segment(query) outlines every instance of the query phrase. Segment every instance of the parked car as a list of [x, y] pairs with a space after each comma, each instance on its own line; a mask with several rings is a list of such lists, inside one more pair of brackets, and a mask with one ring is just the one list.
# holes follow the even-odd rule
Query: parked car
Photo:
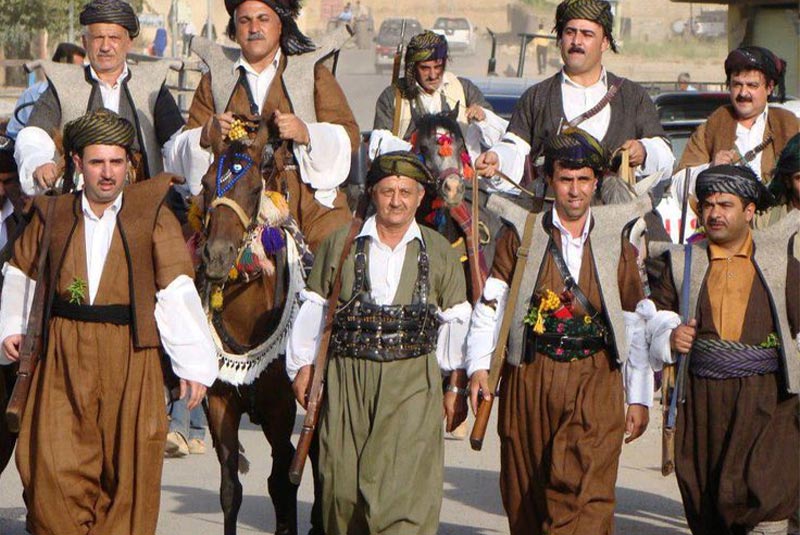
[[432, 32], [445, 36], [451, 53], [461, 53], [471, 55], [475, 53], [476, 49], [476, 41], [475, 28], [469, 20], [463, 17], [438, 17], [432, 28]]
[[487, 77], [474, 77], [470, 76], [469, 78], [481, 91], [487, 100], [491, 105], [495, 113], [506, 120], [510, 120], [512, 113], [517, 102], [524, 91], [536, 83], [536, 81], [532, 79], [509, 77], [499, 77], [495, 76]]
[[690, 137], [696, 128], [708, 118], [717, 108], [730, 102], [729, 92], [680, 91], [660, 93], [653, 98], [662, 125], [671, 141], [677, 165], [680, 160]]
[[386, 18], [381, 24], [378, 34], [375, 39], [376, 44], [375, 51], [375, 68], [377, 73], [391, 70], [393, 66], [393, 60], [397, 47], [401, 40], [402, 24], [405, 19], [405, 31], [403, 35], [403, 43], [405, 46], [412, 37], [422, 32], [423, 28], [417, 19], [411, 18]]

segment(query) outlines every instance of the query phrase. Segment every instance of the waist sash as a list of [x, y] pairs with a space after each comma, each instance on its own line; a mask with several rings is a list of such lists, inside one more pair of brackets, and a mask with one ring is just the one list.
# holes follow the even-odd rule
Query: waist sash
[[690, 360], [690, 372], [695, 376], [712, 379], [720, 379], [741, 378], [778, 372], [780, 368], [778, 348], [766, 348], [725, 340], [699, 339], [694, 342]]
[[107, 323], [117, 325], [129, 325], [131, 322], [131, 314], [130, 305], [126, 304], [100, 305], [88, 305], [71, 303], [56, 296], [51, 308], [51, 316], [56, 317], [60, 317], [72, 320], [91, 323]]

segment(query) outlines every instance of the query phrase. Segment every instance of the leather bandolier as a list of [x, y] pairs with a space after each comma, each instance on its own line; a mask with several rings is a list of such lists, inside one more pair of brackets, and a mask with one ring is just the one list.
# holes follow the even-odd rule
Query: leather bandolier
[[435, 350], [438, 334], [439, 322], [436, 315], [437, 309], [435, 304], [428, 303], [429, 285], [429, 259], [423, 242], [421, 242], [418, 260], [418, 272], [411, 305], [377, 305], [371, 300], [367, 270], [366, 238], [359, 238], [356, 244], [355, 265], [355, 275], [352, 294], [353, 298], [342, 306], [334, 316], [331, 348], [334, 355], [347, 356], [382, 362], [414, 358], [428, 354]]

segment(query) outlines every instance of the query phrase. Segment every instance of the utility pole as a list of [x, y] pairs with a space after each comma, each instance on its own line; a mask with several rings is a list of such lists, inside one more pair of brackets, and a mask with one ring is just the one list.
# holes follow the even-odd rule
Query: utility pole
[[68, 40], [71, 44], [75, 42], [74, 14], [74, 0], [70, 0], [69, 4], [68, 13], [69, 18], [68, 35]]
[[212, 4], [211, 0], [206, 0], [207, 16], [203, 34], [207, 39], [211, 40], [213, 39], [212, 24], [211, 12]]

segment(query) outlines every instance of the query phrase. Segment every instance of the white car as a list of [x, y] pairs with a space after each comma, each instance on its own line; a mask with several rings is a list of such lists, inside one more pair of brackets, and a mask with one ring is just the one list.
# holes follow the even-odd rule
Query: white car
[[476, 41], [475, 28], [469, 20], [463, 17], [438, 17], [431, 30], [436, 33], [445, 36], [448, 43], [449, 51], [453, 53], [474, 54], [476, 50]]

